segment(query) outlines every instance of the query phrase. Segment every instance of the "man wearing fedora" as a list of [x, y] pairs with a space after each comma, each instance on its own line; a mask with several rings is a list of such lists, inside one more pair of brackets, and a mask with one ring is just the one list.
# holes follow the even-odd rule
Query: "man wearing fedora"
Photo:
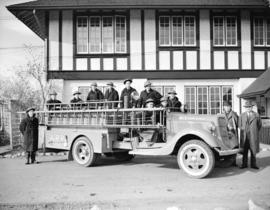
[[61, 101], [57, 99], [57, 94], [55, 90], [54, 90], [49, 93], [50, 97], [50, 99], [45, 103], [49, 104], [47, 106], [48, 110], [59, 110], [60, 108], [60, 106], [56, 104], [60, 104], [62, 103]]
[[169, 95], [168, 102], [168, 106], [171, 112], [181, 112], [181, 108], [182, 104], [181, 103], [176, 96], [177, 94], [175, 90], [173, 90], [168, 93]]
[[162, 97], [162, 95], [157, 91], [152, 89], [151, 87], [152, 83], [151, 82], [147, 80], [144, 84], [145, 90], [142, 91], [140, 95], [140, 106], [145, 108], [147, 99], [152, 99], [154, 102], [154, 106], [159, 106], [160, 104], [160, 100]]
[[[239, 147], [238, 132], [238, 124], [239, 118], [236, 112], [235, 113], [232, 109], [231, 103], [227, 101], [224, 101], [223, 104], [223, 112], [225, 116], [227, 128], [228, 133], [230, 141], [226, 142], [231, 145], [229, 146], [232, 148], [237, 148]], [[232, 166], [237, 166], [236, 163], [236, 158], [232, 164]]]
[[[119, 96], [118, 92], [114, 89], [114, 85], [113, 82], [108, 82], [107, 85], [108, 87], [105, 93], [104, 99], [108, 101], [117, 101], [119, 100]], [[116, 108], [118, 107], [118, 103], [113, 102], [115, 103], [110, 103], [106, 106], [110, 109], [112, 108]]]
[[246, 101], [245, 105], [243, 106], [247, 109], [246, 110], [245, 112], [241, 114], [239, 121], [240, 135], [240, 145], [242, 149], [243, 147], [243, 159], [242, 166], [239, 168], [247, 168], [248, 164], [248, 151], [250, 151], [251, 155], [251, 168], [255, 169], [259, 169], [259, 168], [256, 163], [256, 155], [259, 151], [259, 129], [260, 131], [262, 125], [261, 120], [261, 119], [258, 113], [257, 113], [252, 110], [253, 106], [253, 105], [250, 101]]
[[[87, 98], [87, 102], [95, 101], [96, 102], [104, 99], [104, 95], [103, 94], [97, 87], [97, 83], [95, 82], [94, 82], [90, 85], [91, 87], [89, 88], [91, 88], [88, 94]], [[90, 106], [90, 110], [91, 109], [99, 108], [94, 104], [91, 104]], [[98, 104], [101, 106], [102, 106], [102, 104]]]
[[131, 108], [133, 107], [133, 103], [134, 103], [133, 99], [131, 95], [134, 92], [136, 92], [136, 88], [135, 90], [132, 86], [131, 88], [132, 79], [128, 78], [129, 79], [125, 79], [123, 83], [124, 83], [125, 87], [122, 91], [120, 96], [120, 100], [122, 101], [121, 105], [122, 109], [123, 107], [127, 108]]
[[73, 99], [70, 101], [72, 109], [81, 109], [82, 107], [83, 101], [80, 97], [81, 93], [79, 91], [75, 91], [73, 94]]
[[39, 122], [37, 118], [35, 116], [35, 108], [31, 107], [26, 110], [26, 116], [21, 122], [19, 127], [20, 131], [23, 135], [24, 139], [24, 147], [26, 154], [26, 160], [27, 158], [26, 164], [30, 164], [30, 160], [31, 158], [31, 163], [39, 163], [37, 162], [36, 161], [36, 152], [38, 149], [38, 132]]

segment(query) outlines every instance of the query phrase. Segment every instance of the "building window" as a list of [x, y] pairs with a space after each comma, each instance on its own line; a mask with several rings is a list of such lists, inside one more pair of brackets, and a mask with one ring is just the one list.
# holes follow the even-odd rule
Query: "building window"
[[197, 90], [198, 110], [198, 114], [207, 114], [208, 112], [208, 91], [207, 87], [198, 87]]
[[220, 87], [215, 87], [216, 86], [208, 88], [210, 89], [209, 95], [210, 95], [209, 101], [210, 105], [210, 108], [209, 113], [212, 114], [216, 114], [221, 113], [221, 102], [220, 91]]
[[217, 114], [222, 112], [222, 107], [223, 101], [227, 100], [228, 101], [233, 105], [232, 93], [233, 89], [232, 86], [188, 86], [186, 87], [185, 88], [185, 104], [187, 105], [188, 111], [189, 112], [195, 114]]
[[77, 53], [82, 54], [94, 54], [105, 53], [103, 54], [110, 53], [126, 53], [127, 32], [126, 21], [126, 16], [121, 16], [118, 15], [114, 16], [89, 16], [91, 17], [83, 16], [77, 16]]
[[187, 106], [188, 112], [193, 113], [191, 114], [196, 114], [196, 87], [185, 87], [185, 103]]
[[262, 17], [256, 17], [253, 22], [254, 36], [254, 46], [270, 46], [270, 19], [265, 19]]
[[213, 19], [213, 45], [216, 46], [237, 46], [237, 17], [233, 16], [214, 16]]
[[159, 19], [159, 45], [162, 46], [196, 46], [196, 21], [195, 16], [160, 16]]

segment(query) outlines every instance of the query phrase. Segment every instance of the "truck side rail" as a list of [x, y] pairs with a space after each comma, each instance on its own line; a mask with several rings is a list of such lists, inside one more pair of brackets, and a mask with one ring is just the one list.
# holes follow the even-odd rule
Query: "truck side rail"
[[[166, 109], [162, 108], [118, 108], [116, 109], [93, 109], [71, 110], [54, 110], [36, 111], [36, 114], [39, 119], [40, 124], [48, 126], [73, 127], [80, 127], [78, 126], [87, 127], [115, 128], [154, 128], [152, 129], [160, 128], [165, 126], [165, 121]], [[19, 114], [24, 114], [24, 112], [19, 112]]]

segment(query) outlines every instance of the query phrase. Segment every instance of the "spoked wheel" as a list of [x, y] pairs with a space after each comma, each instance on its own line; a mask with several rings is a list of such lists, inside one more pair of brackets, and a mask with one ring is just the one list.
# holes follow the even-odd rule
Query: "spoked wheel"
[[131, 155], [127, 152], [117, 152], [112, 155], [116, 158], [115, 159], [122, 161], [128, 161], [132, 160], [135, 156], [136, 155]]
[[203, 142], [199, 140], [190, 140], [182, 145], [178, 152], [177, 159], [179, 167], [188, 175], [191, 177], [196, 178], [201, 178], [205, 177], [210, 174], [213, 169], [215, 165], [215, 158], [213, 153], [209, 146]]
[[88, 166], [93, 166], [96, 162], [99, 155], [100, 154], [94, 153], [94, 151], [93, 146], [91, 142], [88, 138], [84, 137], [79, 137], [74, 143], [72, 150], [73, 159], [80, 165], [87, 167]]

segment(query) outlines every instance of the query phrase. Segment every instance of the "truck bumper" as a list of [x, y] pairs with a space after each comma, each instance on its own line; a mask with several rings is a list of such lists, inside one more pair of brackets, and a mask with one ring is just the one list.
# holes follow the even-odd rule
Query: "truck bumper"
[[241, 152], [243, 150], [239, 148], [228, 150], [221, 150], [218, 148], [214, 148], [218, 153], [220, 156], [224, 156], [233, 155]]

